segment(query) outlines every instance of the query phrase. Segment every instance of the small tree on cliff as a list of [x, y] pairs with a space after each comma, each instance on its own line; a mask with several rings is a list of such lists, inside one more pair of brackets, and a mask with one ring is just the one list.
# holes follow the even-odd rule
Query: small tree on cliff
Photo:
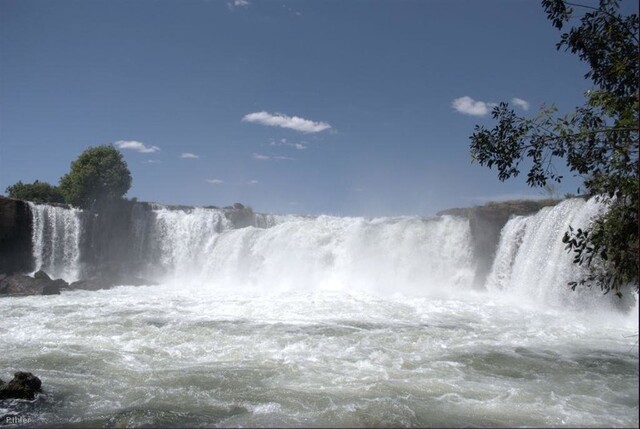
[[31, 184], [27, 183], [23, 183], [20, 181], [6, 188], [7, 195], [12, 198], [30, 201], [38, 203], [64, 203], [65, 199], [58, 188], [46, 182], [41, 182], [36, 180]]
[[497, 167], [499, 180], [505, 180], [520, 174], [519, 163], [527, 157], [532, 163], [526, 182], [531, 186], [544, 187], [550, 181], [560, 182], [562, 178], [552, 164], [554, 158], [564, 161], [569, 169], [584, 178], [584, 188], [588, 194], [597, 196], [608, 206], [606, 213], [596, 218], [588, 230], [570, 229], [563, 238], [568, 250], [574, 252], [574, 263], [590, 266], [589, 275], [571, 282], [570, 286], [598, 284], [606, 293], [613, 290], [619, 295], [622, 288], [633, 283], [638, 291], [638, 245], [639, 173], [638, 146], [639, 122], [638, 63], [638, 15], [621, 16], [617, 0], [600, 0], [598, 7], [582, 6], [562, 0], [543, 0], [542, 4], [552, 24], [560, 30], [570, 19], [576, 7], [588, 11], [580, 18], [580, 25], [563, 34], [556, 47], [571, 51], [591, 66], [585, 77], [593, 82], [594, 88], [586, 93], [586, 103], [567, 115], [559, 116], [555, 107], [543, 108], [535, 118], [520, 117], [505, 103], [501, 103], [492, 111], [492, 116], [498, 123], [492, 130], [477, 125], [471, 138], [471, 152], [474, 160], [489, 167]]
[[130, 188], [132, 179], [130, 172], [122, 155], [115, 147], [104, 145], [87, 149], [72, 163], [70, 172], [61, 178], [59, 187], [67, 202], [75, 206], [87, 209], [92, 208], [99, 203], [122, 198]]

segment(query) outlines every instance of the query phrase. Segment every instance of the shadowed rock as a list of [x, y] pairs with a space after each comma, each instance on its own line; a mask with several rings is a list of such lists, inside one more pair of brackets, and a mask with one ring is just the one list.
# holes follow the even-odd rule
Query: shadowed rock
[[5, 384], [0, 379], [0, 400], [5, 399], [34, 399], [36, 393], [41, 392], [41, 381], [39, 378], [28, 372], [16, 372], [12, 380]]
[[154, 285], [158, 283], [156, 282], [136, 277], [114, 276], [109, 277], [95, 277], [74, 282], [68, 285], [67, 289], [72, 290], [82, 290], [95, 291], [103, 289], [108, 289], [117, 286], [124, 285], [131, 286]]
[[0, 276], [0, 296], [14, 296], [37, 295], [51, 295], [60, 294], [60, 290], [68, 286], [67, 282], [61, 279], [53, 280], [44, 271], [39, 271], [32, 277], [20, 274], [16, 274], [8, 276], [4, 275]]

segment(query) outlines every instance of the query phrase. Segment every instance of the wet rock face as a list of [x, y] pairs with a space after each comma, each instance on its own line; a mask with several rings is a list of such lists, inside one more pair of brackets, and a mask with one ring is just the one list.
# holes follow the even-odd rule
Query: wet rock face
[[26, 399], [31, 400], [35, 398], [36, 393], [41, 392], [41, 380], [29, 372], [16, 372], [12, 380], [5, 384], [0, 379], [0, 400], [7, 399]]
[[31, 240], [32, 220], [31, 213], [28, 204], [23, 201], [0, 196], [0, 273], [12, 274], [22, 272], [28, 272], [33, 270], [34, 264], [32, 253], [32, 244]]
[[0, 296], [14, 296], [37, 295], [53, 295], [60, 294], [60, 290], [68, 287], [68, 283], [61, 279], [53, 280], [47, 274], [42, 271], [38, 271], [33, 277], [19, 274], [15, 274], [8, 276], [4, 275], [0, 275]]

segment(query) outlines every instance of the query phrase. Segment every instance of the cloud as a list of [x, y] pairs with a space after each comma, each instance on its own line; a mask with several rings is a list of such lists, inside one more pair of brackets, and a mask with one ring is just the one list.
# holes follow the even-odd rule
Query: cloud
[[233, 9], [235, 7], [247, 7], [250, 5], [250, 1], [248, 0], [232, 0], [227, 2], [227, 6], [231, 9]]
[[287, 160], [291, 161], [295, 160], [295, 158], [284, 156], [271, 156], [255, 153], [253, 153], [252, 156], [253, 159], [264, 161], [267, 160]]
[[307, 149], [308, 146], [304, 142], [294, 143], [290, 143], [285, 139], [284, 138], [277, 142], [272, 140], [269, 144], [269, 146], [283, 146], [290, 147], [294, 148], [298, 150], [302, 150]]
[[243, 117], [242, 121], [262, 124], [268, 126], [274, 126], [291, 129], [305, 133], [317, 133], [331, 128], [330, 124], [323, 122], [316, 122], [295, 116], [291, 117], [283, 114], [277, 113], [274, 114], [264, 111], [247, 114]]
[[157, 163], [161, 163], [161, 161], [156, 159], [151, 159], [144, 161], [144, 163], [153, 164]]
[[260, 183], [256, 180], [249, 180], [251, 181], [247, 182], [247, 185], [254, 185]]
[[496, 104], [482, 101], [477, 101], [467, 96], [462, 96], [464, 97], [457, 98], [452, 101], [452, 107], [457, 111], [464, 114], [476, 116], [483, 116], [489, 113], [490, 108], [496, 106]]
[[182, 153], [180, 156], [180, 158], [191, 159], [198, 159], [199, 157], [199, 156], [192, 153]]
[[112, 143], [120, 149], [127, 149], [134, 150], [141, 153], [153, 153], [161, 150], [156, 146], [147, 146], [143, 143], [138, 141], [127, 141], [122, 140]]
[[220, 184], [224, 183], [224, 181], [219, 179], [206, 179], [206, 182], [213, 184]]
[[530, 105], [530, 103], [525, 100], [515, 97], [510, 101], [514, 104], [514, 105], [519, 107], [526, 111], [529, 109]]

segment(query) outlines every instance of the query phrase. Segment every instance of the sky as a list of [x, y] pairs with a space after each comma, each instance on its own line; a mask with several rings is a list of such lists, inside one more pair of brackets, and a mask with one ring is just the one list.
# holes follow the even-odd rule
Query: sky
[[[127, 197], [169, 204], [226, 206], [239, 201], [259, 212], [321, 214], [349, 216], [432, 215], [441, 209], [479, 205], [491, 200], [545, 197], [547, 192], [526, 186], [526, 170], [518, 178], [500, 182], [495, 171], [471, 162], [469, 139], [476, 124], [491, 127], [490, 111], [494, 102], [509, 101], [522, 114], [534, 116], [541, 106], [555, 103], [563, 113], [581, 104], [590, 83], [583, 76], [589, 68], [574, 55], [554, 48], [562, 33], [550, 24], [538, 0], [480, 0], [335, 0], [313, 1], [204, 0], [68, 1], [1, 0], [0, 5], [0, 193], [14, 182], [46, 181], [54, 185], [86, 148], [110, 143], [122, 152], [134, 179]], [[576, 193], [581, 181], [568, 174], [555, 193]], [[623, 7], [637, 7], [636, 2], [624, 2]]]

